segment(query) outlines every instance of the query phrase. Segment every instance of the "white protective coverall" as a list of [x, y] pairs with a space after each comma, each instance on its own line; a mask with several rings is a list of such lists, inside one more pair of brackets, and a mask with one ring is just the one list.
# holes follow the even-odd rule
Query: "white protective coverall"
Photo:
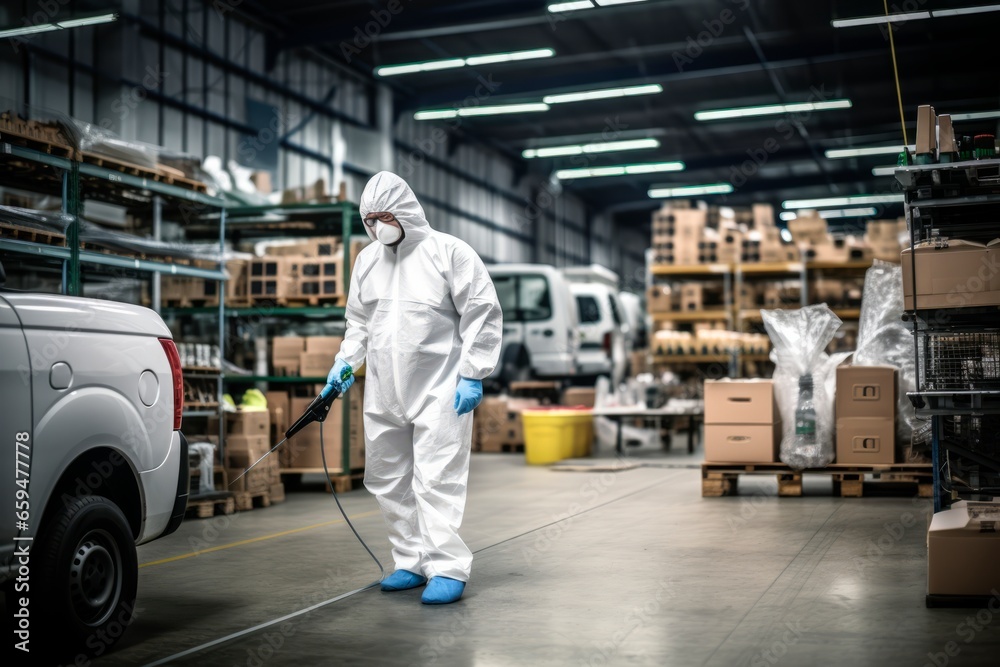
[[[483, 380], [495, 369], [501, 348], [502, 314], [493, 283], [482, 260], [468, 244], [454, 237], [431, 229], [415, 196], [404, 180], [390, 172], [379, 172], [366, 184], [359, 207], [363, 218], [373, 212], [392, 212], [406, 234], [395, 248], [374, 242], [359, 254], [352, 275], [346, 312], [347, 330], [337, 357], [356, 370], [367, 361], [364, 407], [366, 447], [365, 486], [376, 496], [387, 525], [395, 566], [427, 577], [442, 576], [462, 581], [470, 579], [472, 553], [458, 534], [466, 503], [473, 415], [458, 416], [453, 404], [460, 377]], [[375, 240], [374, 231], [366, 225], [366, 232]]]

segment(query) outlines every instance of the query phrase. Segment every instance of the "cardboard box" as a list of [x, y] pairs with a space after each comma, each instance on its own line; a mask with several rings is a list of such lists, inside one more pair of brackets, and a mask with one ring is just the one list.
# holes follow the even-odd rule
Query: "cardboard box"
[[705, 460], [710, 462], [737, 463], [769, 463], [777, 461], [781, 439], [781, 421], [770, 424], [708, 424], [704, 425], [705, 443]]
[[[270, 434], [270, 418], [268, 410], [247, 411], [239, 410], [235, 412], [225, 412], [226, 437], [238, 435], [251, 436], [261, 436], [267, 439]], [[215, 433], [218, 429], [218, 417], [210, 417], [208, 421], [208, 432]]]
[[851, 464], [893, 464], [895, 460], [895, 419], [865, 417], [843, 418], [837, 417], [836, 422], [836, 462]]
[[746, 380], [704, 380], [705, 424], [772, 424], [781, 420], [774, 394], [773, 380], [768, 379], [748, 379]]
[[303, 352], [300, 354], [299, 373], [302, 377], [326, 377], [330, 371], [335, 361], [335, 354], [328, 352]]
[[299, 375], [301, 356], [305, 349], [305, 338], [298, 336], [281, 336], [272, 338], [272, 362], [273, 372], [277, 375]]
[[670, 312], [676, 311], [680, 309], [680, 290], [672, 290], [670, 286], [662, 285], [655, 285], [650, 287], [647, 293], [647, 309], [649, 313]]
[[474, 448], [478, 451], [499, 451], [503, 445], [524, 445], [523, 425], [520, 414], [525, 408], [536, 407], [541, 403], [537, 398], [510, 398], [502, 397], [486, 397], [474, 413]]
[[737, 229], [728, 228], [720, 230], [719, 239], [719, 244], [717, 254], [717, 262], [722, 263], [732, 264], [739, 262], [741, 258], [742, 249], [743, 233]]
[[758, 203], [752, 205], [753, 228], [758, 229], [775, 226], [775, 218], [772, 205]]
[[326, 353], [334, 355], [338, 353], [343, 340], [342, 336], [309, 336], [305, 338], [304, 352], [313, 353]]
[[340, 257], [342, 251], [341, 236], [328, 236], [326, 237], [313, 237], [304, 239], [291, 243], [278, 243], [266, 246], [266, 255], [273, 257], [306, 257], [310, 258], [329, 257]]
[[290, 296], [291, 283], [285, 264], [285, 259], [278, 257], [265, 257], [263, 258], [255, 258], [250, 262], [248, 284], [248, 292], [250, 301], [272, 301], [284, 299]]
[[936, 161], [937, 155], [937, 119], [934, 108], [929, 105], [918, 106], [917, 125], [915, 143], [915, 156], [920, 156], [929, 153], [931, 161]]
[[901, 252], [901, 262], [903, 273], [904, 308], [913, 310], [914, 302], [913, 294], [914, 284], [912, 263], [916, 263], [916, 303], [919, 308], [953, 308], [1000, 305], [1000, 272], [997, 268], [1000, 261], [997, 251], [997, 240], [985, 245], [969, 241], [947, 240], [947, 245], [924, 244], [914, 249], [906, 248]]
[[889, 366], [869, 366], [841, 365], [836, 368], [836, 383], [835, 416], [838, 421], [845, 418], [881, 418], [894, 422], [897, 402], [897, 369]]
[[257, 170], [252, 173], [250, 179], [259, 193], [264, 194], [270, 194], [272, 191], [272, 184], [270, 172]]
[[704, 286], [700, 283], [684, 283], [681, 287], [681, 310], [686, 312], [703, 310]]
[[291, 423], [290, 405], [289, 394], [285, 391], [269, 391], [264, 394], [267, 401], [271, 427], [271, 440], [276, 443], [288, 429]]
[[250, 457], [250, 463], [256, 460], [271, 448], [270, 438], [268, 434], [256, 435], [245, 435], [227, 434], [224, 441], [225, 447], [225, 453], [227, 457], [235, 456], [243, 460], [247, 457]]
[[564, 390], [562, 397], [561, 404], [565, 406], [583, 406], [593, 408], [595, 403], [596, 392], [595, 388], [585, 387], [570, 387]]
[[1000, 588], [1000, 568], [996, 567], [1000, 559], [1000, 533], [993, 528], [1000, 517], [994, 503], [988, 503], [959, 501], [949, 509], [934, 514], [928, 532], [928, 593], [944, 595], [972, 595], [995, 596]]
[[793, 239], [793, 243], [800, 244], [815, 245], [824, 244], [829, 241], [829, 237], [827, 224], [825, 220], [817, 216], [813, 215], [801, 216], [788, 221], [787, 225]]

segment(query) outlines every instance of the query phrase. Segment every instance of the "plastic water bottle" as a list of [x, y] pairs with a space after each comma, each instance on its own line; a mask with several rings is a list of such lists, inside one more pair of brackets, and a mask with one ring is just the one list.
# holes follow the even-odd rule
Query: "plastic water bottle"
[[808, 447], [817, 445], [816, 418], [816, 412], [813, 400], [813, 377], [808, 373], [801, 376], [799, 380], [799, 395], [795, 413], [795, 435], [794, 442], [796, 447]]

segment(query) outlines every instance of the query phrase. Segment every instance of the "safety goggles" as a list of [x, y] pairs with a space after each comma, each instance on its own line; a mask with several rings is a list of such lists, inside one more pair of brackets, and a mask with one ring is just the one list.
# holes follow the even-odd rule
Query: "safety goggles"
[[374, 228], [377, 222], [380, 221], [387, 224], [394, 223], [398, 224], [392, 213], [386, 212], [375, 213], [375, 217], [369, 218], [368, 217], [364, 218], [364, 222], [369, 228]]

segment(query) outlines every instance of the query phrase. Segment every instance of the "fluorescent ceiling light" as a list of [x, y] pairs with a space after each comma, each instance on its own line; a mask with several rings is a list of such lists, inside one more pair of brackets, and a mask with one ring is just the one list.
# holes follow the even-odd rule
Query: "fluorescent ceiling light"
[[827, 207], [895, 203], [903, 202], [903, 194], [892, 194], [888, 195], [866, 195], [800, 200], [787, 200], [781, 203], [783, 209], [811, 209]]
[[[780, 235], [782, 240], [787, 243], [792, 243], [794, 239], [791, 233], [788, 228], [784, 227], [780, 229]], [[794, 217], [793, 217], [789, 219], [794, 219]]]
[[472, 66], [519, 61], [533, 59], [551, 57], [555, 55], [555, 50], [548, 48], [538, 49], [504, 53], [476, 56], [472, 56], [465, 59], [465, 65]]
[[892, 176], [896, 173], [894, 172], [900, 167], [893, 165], [889, 166], [873, 167], [872, 170], [872, 175], [877, 176]]
[[783, 211], [779, 213], [779, 220], [786, 221], [793, 220], [797, 218], [797, 213], [790, 211]]
[[647, 0], [595, 0], [599, 6], [610, 6], [624, 4], [629, 4], [639, 2], [643, 2]]
[[876, 214], [876, 208], [872, 207], [863, 207], [859, 208], [852, 208], [825, 210], [819, 211], [819, 216], [824, 219], [855, 217], [861, 217], [872, 216]]
[[500, 105], [451, 109], [417, 111], [414, 115], [414, 120], [426, 120], [445, 119], [458, 117], [481, 116], [545, 111], [549, 109], [548, 105], [539, 103]]
[[715, 184], [710, 184], [689, 186], [653, 188], [648, 191], [648, 196], [652, 198], [662, 198], [687, 197], [716, 194], [727, 194], [733, 191], [733, 186], [728, 183], [719, 183]]
[[43, 32], [114, 22], [118, 19], [118, 14], [114, 12], [96, 16], [78, 18], [55, 22], [26, 26], [4, 30], [0, 30], [0, 38], [8, 38]]
[[547, 10], [554, 13], [573, 11], [584, 9], [589, 9], [594, 8], [594, 4], [589, 0], [581, 0], [577, 1], [573, 1], [557, 3], [548, 5]]
[[979, 112], [956, 114], [951, 114], [952, 121], [976, 120], [985, 119], [1000, 118], [1000, 110], [993, 111]]
[[556, 171], [556, 178], [560, 180], [568, 180], [582, 178], [630, 175], [652, 173], [682, 171], [685, 167], [683, 162], [675, 161], [670, 162], [622, 165], [605, 167], [582, 168], [561, 170]]
[[932, 14], [934, 18], [962, 15], [984, 13], [1000, 11], [1000, 5], [985, 5], [983, 6], [977, 6], [961, 8], [936, 10], [932, 10]]
[[760, 106], [737, 108], [699, 111], [695, 113], [695, 120], [703, 121], [738, 118], [799, 112], [816, 111], [851, 108], [853, 103], [848, 99], [823, 102], [811, 102]]
[[835, 28], [840, 28], [853, 27], [865, 25], [874, 25], [892, 22], [906, 22], [912, 20], [931, 19], [931, 13], [927, 11], [920, 12], [898, 13], [887, 15], [883, 15], [845, 19], [835, 19], [831, 21], [831, 25]]
[[649, 84], [629, 87], [606, 89], [543, 96], [543, 103], [552, 104], [621, 97], [659, 93], [664, 90], [661, 84]]
[[583, 144], [527, 149], [522, 152], [522, 158], [541, 158], [621, 151], [636, 150], [660, 147], [659, 139], [642, 139]]
[[547, 48], [473, 56], [465, 58], [452, 58], [422, 62], [384, 66], [376, 68], [376, 74], [381, 77], [458, 68], [465, 66], [474, 66], [518, 61], [550, 57], [555, 55], [554, 50]]
[[[900, 145], [893, 145], [891, 146], [885, 146], [854, 148], [838, 149], [829, 149], [824, 152], [826, 158], [831, 159], [836, 159], [871, 156], [882, 155], [897, 155], [904, 150], [904, 146]], [[916, 147], [911, 146], [911, 151]]]

